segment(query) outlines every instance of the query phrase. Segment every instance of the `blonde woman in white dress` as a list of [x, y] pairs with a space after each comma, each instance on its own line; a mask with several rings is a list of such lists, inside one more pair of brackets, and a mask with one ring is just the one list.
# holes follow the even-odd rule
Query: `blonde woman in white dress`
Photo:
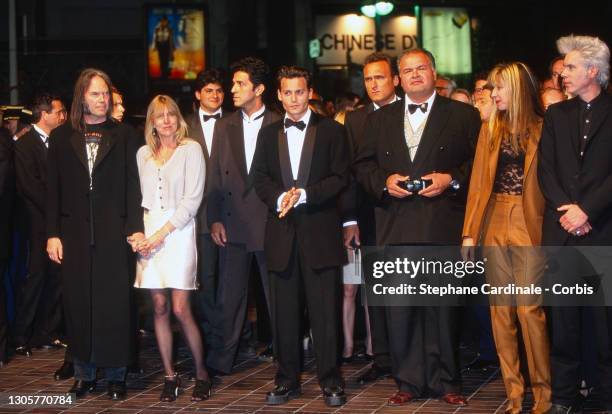
[[174, 370], [172, 358], [172, 332], [170, 320], [170, 306], [180, 324], [195, 363], [196, 381], [192, 396], [192, 402], [210, 398], [211, 392], [211, 382], [205, 367], [202, 340], [190, 308], [190, 291], [196, 289], [197, 262], [195, 217], [203, 196], [205, 175], [205, 162], [200, 144], [186, 137], [187, 126], [174, 100], [166, 95], [157, 95], [148, 106], [145, 129], [146, 145], [138, 149], [137, 158], [143, 200], [145, 233], [146, 239], [136, 245], [139, 255], [136, 274], [135, 287], [150, 289], [154, 307], [154, 322], [157, 341], [166, 376], [160, 400], [168, 402], [177, 399], [180, 384], [178, 376]]

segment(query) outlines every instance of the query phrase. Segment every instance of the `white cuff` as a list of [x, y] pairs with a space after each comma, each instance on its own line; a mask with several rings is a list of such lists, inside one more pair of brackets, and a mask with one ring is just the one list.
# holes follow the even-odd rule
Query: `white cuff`
[[355, 225], [359, 224], [358, 223], [358, 222], [354, 220], [350, 221], [348, 221], [343, 223], [343, 227], [347, 227]]

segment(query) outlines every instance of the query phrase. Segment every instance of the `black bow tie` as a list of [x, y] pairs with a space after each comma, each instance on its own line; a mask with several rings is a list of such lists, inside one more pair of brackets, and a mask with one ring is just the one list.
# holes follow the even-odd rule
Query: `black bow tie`
[[306, 124], [302, 121], [293, 121], [293, 120], [289, 118], [285, 118], [284, 123], [285, 130], [293, 126], [297, 128], [301, 131], [305, 130]]
[[203, 121], [206, 122], [211, 119], [213, 119], [217, 120], [221, 118], [221, 114], [220, 113], [216, 113], [218, 114], [210, 115], [203, 114]]
[[408, 109], [410, 113], [410, 114], [414, 114], [414, 112], [418, 109], [420, 109], [423, 113], [427, 112], [428, 104], [428, 102], [424, 102], [426, 103], [418, 104], [408, 104]]

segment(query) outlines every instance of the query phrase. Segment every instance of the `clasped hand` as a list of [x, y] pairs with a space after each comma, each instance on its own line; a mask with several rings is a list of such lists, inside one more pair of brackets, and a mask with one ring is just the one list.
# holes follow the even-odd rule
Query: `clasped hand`
[[147, 256], [158, 249], [163, 243], [165, 238], [159, 230], [148, 238], [145, 238], [144, 234], [140, 232], [135, 233], [127, 238], [128, 242], [132, 248], [133, 251], [138, 253], [143, 256]]
[[282, 200], [280, 206], [279, 218], [282, 218], [287, 215], [289, 211], [293, 208], [300, 198], [301, 192], [303, 190], [293, 187], [288, 191], [287, 191]]

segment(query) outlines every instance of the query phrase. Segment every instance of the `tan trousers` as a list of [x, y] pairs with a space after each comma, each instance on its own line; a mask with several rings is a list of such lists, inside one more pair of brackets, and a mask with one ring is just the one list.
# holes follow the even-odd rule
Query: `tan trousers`
[[[509, 401], [508, 409], [512, 412], [520, 412], [524, 395], [524, 381], [520, 369], [517, 318], [520, 325], [527, 356], [528, 369], [534, 400], [533, 413], [545, 413], [551, 407], [551, 385], [549, 351], [549, 340], [547, 332], [545, 314], [537, 297], [522, 297], [510, 298], [506, 297], [504, 301], [492, 301], [491, 311], [492, 327], [503, 379]], [[536, 248], [530, 248], [531, 240], [527, 231], [522, 206], [522, 197], [502, 194], [493, 194], [489, 203], [483, 229], [483, 252], [486, 259], [487, 280], [492, 286], [513, 283], [517, 286], [528, 286], [532, 283], [536, 284], [542, 275], [545, 263], [541, 254]], [[507, 299], [514, 299], [513, 304]]]

